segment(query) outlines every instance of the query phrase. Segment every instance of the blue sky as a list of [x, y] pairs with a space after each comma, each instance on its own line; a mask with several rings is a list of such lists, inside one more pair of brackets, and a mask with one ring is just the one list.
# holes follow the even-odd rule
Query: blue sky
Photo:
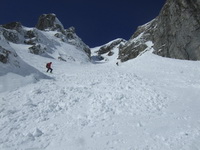
[[158, 15], [166, 0], [152, 0], [154, 1], [146, 0], [42, 0], [38, 1], [16, 0], [1, 0], [0, 19], [0, 24], [5, 24], [10, 22], [17, 21], [21, 22], [23, 26], [30, 27], [34, 27], [37, 23], [39, 16], [43, 14], [54, 13], [61, 22], [65, 28], [70, 28], [68, 27], [74, 26], [77, 34], [85, 43], [91, 47], [102, 45], [108, 42], [117, 38], [123, 38], [127, 40], [131, 37], [139, 25], [142, 25], [154, 19]]

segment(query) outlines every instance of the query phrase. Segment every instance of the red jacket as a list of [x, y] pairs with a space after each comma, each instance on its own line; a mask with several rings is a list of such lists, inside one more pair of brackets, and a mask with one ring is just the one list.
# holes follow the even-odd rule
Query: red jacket
[[47, 63], [47, 68], [51, 68], [51, 64], [53, 63], [49, 62], [51, 63]]

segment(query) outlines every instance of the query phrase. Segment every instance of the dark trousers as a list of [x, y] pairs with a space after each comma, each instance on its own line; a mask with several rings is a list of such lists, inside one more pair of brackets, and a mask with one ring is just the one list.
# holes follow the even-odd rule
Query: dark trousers
[[48, 68], [47, 71], [48, 73], [49, 69], [51, 74], [53, 70], [52, 68]]

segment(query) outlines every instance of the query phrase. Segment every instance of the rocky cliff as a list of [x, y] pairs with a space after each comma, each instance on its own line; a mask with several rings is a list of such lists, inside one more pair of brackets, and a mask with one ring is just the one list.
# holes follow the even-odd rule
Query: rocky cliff
[[146, 42], [151, 40], [153, 43], [154, 53], [161, 56], [166, 57], [179, 59], [192, 60], [200, 60], [200, 0], [167, 0], [159, 15], [153, 20], [145, 25], [138, 27], [137, 31], [133, 35], [130, 39], [120, 50], [120, 56], [121, 61], [125, 61], [136, 57], [142, 52], [146, 50], [147, 47]]

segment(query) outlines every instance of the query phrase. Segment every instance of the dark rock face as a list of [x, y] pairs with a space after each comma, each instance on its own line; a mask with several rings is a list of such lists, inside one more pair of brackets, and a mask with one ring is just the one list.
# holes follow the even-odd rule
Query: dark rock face
[[146, 49], [144, 44], [148, 41], [152, 41], [154, 45], [154, 53], [161, 56], [166, 57], [179, 59], [190, 60], [200, 60], [200, 0], [167, 0], [158, 17], [149, 23], [138, 28], [138, 29], [124, 47], [120, 48], [120, 56], [121, 61], [125, 61], [136, 57], [142, 52]]
[[37, 41], [37, 35], [35, 31], [36, 30], [28, 30], [30, 31], [26, 31], [24, 36], [25, 38], [24, 43], [30, 45], [36, 45]]
[[75, 35], [75, 28], [73, 27], [71, 27], [65, 30], [65, 35], [66, 35], [68, 39], [74, 39], [75, 38], [74, 33]]
[[61, 31], [64, 29], [62, 25], [58, 19], [57, 18], [55, 14], [44, 14], [40, 16], [38, 22], [36, 26], [37, 29], [42, 30], [48, 29], [50, 30], [54, 30], [52, 31], [56, 30]]
[[18, 31], [22, 29], [22, 26], [20, 22], [13, 22], [6, 24], [2, 25], [3, 28], [4, 26], [4, 28]]
[[3, 36], [6, 37], [4, 38], [11, 42], [16, 43], [19, 41], [19, 37], [17, 32], [13, 31], [15, 32], [11, 32], [7, 30], [4, 30], [3, 32]]
[[89, 58], [91, 57], [91, 50], [90, 49], [87, 45], [83, 47], [83, 49], [86, 53]]
[[7, 63], [8, 59], [8, 57], [11, 52], [5, 49], [0, 46], [0, 62], [5, 63]]
[[23, 29], [21, 23], [19, 22], [12, 22], [7, 24], [1, 25], [1, 29], [0, 29], [2, 33], [6, 40], [7, 38], [7, 40], [12, 42], [14, 43], [18, 43], [20, 41], [19, 37], [20, 36], [18, 35], [23, 33]]
[[35, 38], [36, 37], [36, 33], [35, 35], [34, 31], [30, 30], [26, 32], [25, 38], [30, 38], [28, 39]]
[[155, 33], [155, 42], [154, 40], [155, 46], [154, 44], [155, 52], [153, 53], [166, 57], [175, 58], [179, 59], [196, 60], [200, 60], [200, 1], [198, 0], [178, 0], [174, 1], [172, 0], [168, 0], [164, 6], [159, 16], [158, 17], [157, 26], [158, 24], [157, 29]]
[[37, 44], [39, 45], [34, 45], [28, 49], [31, 51], [29, 52], [37, 55], [44, 53], [46, 49], [42, 48], [41, 45]]

